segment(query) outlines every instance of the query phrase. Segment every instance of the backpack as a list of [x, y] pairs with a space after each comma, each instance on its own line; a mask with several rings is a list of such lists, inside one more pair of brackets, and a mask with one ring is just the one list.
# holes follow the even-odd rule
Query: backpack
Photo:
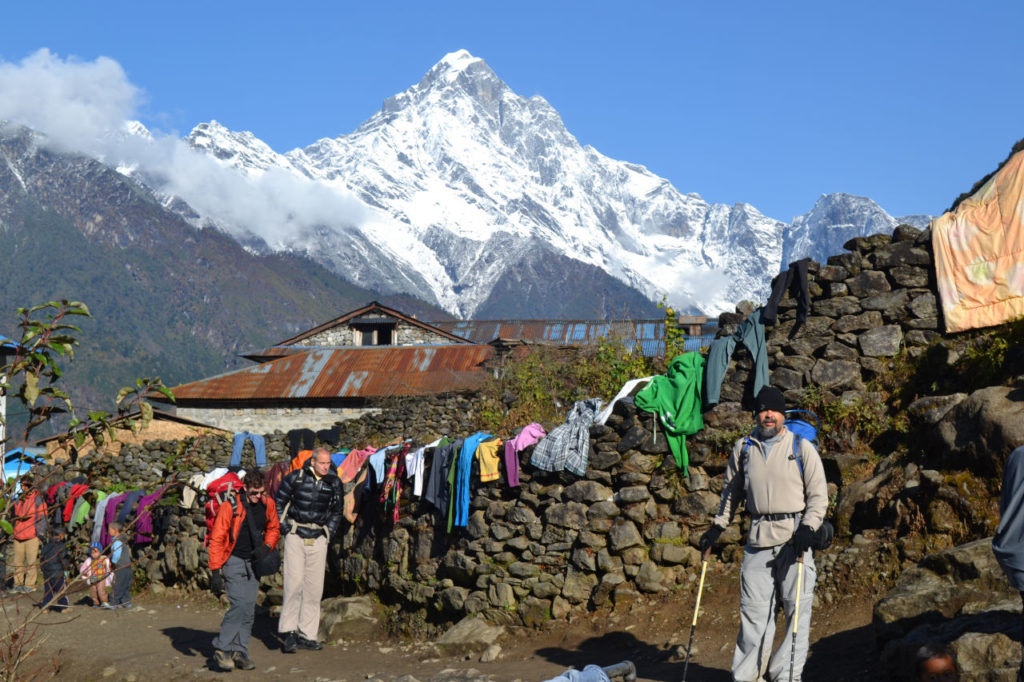
[[282, 481], [284, 476], [289, 473], [290, 467], [290, 462], [280, 462], [275, 464], [270, 468], [265, 477], [265, 485], [266, 493], [269, 498], [274, 499]]
[[313, 452], [312, 450], [302, 450], [292, 459], [286, 474], [298, 470], [302, 469], [307, 460], [309, 460]]
[[[800, 452], [802, 440], [807, 440], [817, 447], [820, 422], [818, 418], [814, 413], [804, 410], [787, 410], [785, 414], [785, 426], [794, 433], [793, 446], [793, 453], [789, 459], [795, 460], [802, 480], [804, 473], [802, 457]], [[825, 550], [831, 545], [834, 538], [834, 527], [828, 519], [824, 519], [816, 532], [812, 548], [818, 550]], [[741, 457], [741, 464], [746, 478], [747, 472], [748, 451], [751, 443], [748, 436], [744, 441]]]
[[244, 485], [239, 477], [233, 472], [228, 472], [208, 485], [206, 489], [207, 500], [204, 507], [205, 513], [206, 536], [204, 540], [204, 546], [208, 546], [209, 540], [220, 506], [225, 503], [231, 504], [234, 514], [238, 514], [240, 506], [238, 495], [244, 489]]

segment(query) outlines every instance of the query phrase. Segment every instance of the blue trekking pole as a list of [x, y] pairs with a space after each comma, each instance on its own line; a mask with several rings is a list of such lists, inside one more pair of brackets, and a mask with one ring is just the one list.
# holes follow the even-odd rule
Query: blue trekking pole
[[711, 551], [710, 546], [705, 552], [702, 558], [702, 567], [701, 574], [689, 639], [683, 673], [682, 682], [686, 682], [689, 661], [692, 649], [693, 640], [699, 612], [702, 592], [704, 584], [707, 566]]

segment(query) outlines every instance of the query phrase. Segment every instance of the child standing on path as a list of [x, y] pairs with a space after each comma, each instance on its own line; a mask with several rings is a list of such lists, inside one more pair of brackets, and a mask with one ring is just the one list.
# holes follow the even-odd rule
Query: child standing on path
[[130, 591], [132, 579], [131, 556], [130, 549], [124, 538], [122, 523], [114, 521], [107, 526], [112, 539], [111, 550], [111, 562], [115, 570], [113, 595], [111, 601], [112, 608], [132, 608], [131, 595]]
[[80, 568], [80, 575], [86, 580], [90, 587], [90, 594], [92, 598], [94, 607], [110, 608], [107, 598], [107, 588], [112, 584], [112, 574], [110, 560], [102, 552], [102, 546], [98, 543], [92, 543], [90, 550], [90, 556], [83, 563]]
[[39, 607], [61, 612], [69, 606], [67, 594], [62, 594], [65, 590], [65, 579], [69, 561], [65, 543], [66, 535], [64, 528], [57, 528], [54, 532], [52, 538], [41, 547], [40, 554], [41, 563], [44, 580], [44, 595]]

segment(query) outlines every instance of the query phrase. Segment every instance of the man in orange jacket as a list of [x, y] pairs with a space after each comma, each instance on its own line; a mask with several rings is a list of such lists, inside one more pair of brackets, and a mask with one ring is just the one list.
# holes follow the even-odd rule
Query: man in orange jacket
[[230, 607], [223, 620], [219, 634], [212, 642], [215, 648], [214, 667], [222, 671], [230, 671], [235, 667], [251, 671], [255, 666], [248, 656], [248, 645], [254, 620], [254, 614], [259, 585], [252, 563], [262, 544], [272, 550], [276, 547], [280, 534], [279, 519], [273, 499], [266, 496], [263, 471], [256, 469], [245, 476], [245, 490], [236, 504], [226, 501], [219, 507], [210, 536], [209, 547], [209, 566], [212, 572], [211, 587], [216, 595], [225, 590], [230, 601]]

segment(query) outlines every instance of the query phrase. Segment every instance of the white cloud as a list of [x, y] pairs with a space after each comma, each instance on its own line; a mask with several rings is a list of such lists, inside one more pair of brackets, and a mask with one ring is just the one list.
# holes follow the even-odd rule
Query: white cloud
[[203, 216], [215, 218], [222, 227], [240, 234], [253, 233], [273, 246], [311, 227], [346, 228], [366, 218], [366, 206], [344, 188], [333, 188], [286, 171], [273, 170], [252, 177], [188, 146], [184, 141], [169, 135], [148, 136], [129, 133], [126, 124], [133, 119], [144, 93], [130, 81], [118, 62], [103, 56], [90, 63], [73, 58], [63, 60], [44, 48], [17, 63], [0, 62], [0, 117], [29, 127], [46, 135], [44, 142], [63, 150], [76, 151], [100, 158], [111, 165], [139, 173], [156, 190], [181, 197]]

